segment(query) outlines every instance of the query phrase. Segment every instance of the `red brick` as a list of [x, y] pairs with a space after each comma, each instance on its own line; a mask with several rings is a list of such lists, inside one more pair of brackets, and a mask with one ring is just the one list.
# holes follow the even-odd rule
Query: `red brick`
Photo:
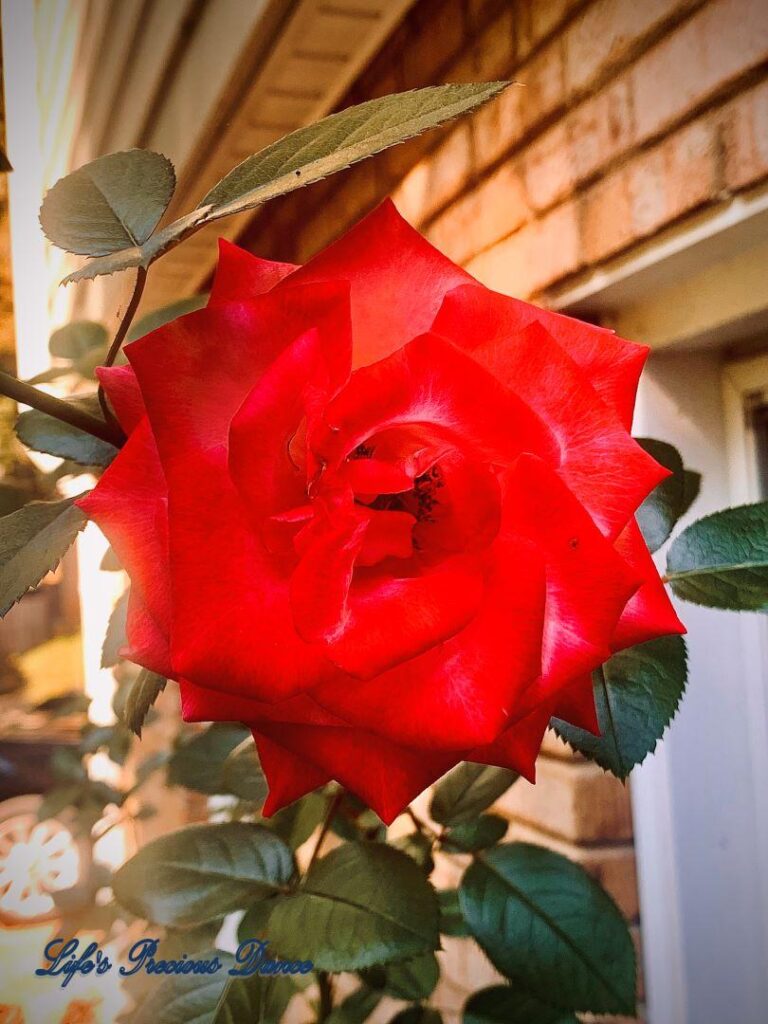
[[628, 245], [634, 237], [632, 211], [626, 173], [621, 169], [595, 185], [586, 193], [581, 201], [581, 220], [583, 257], [586, 263], [596, 263]]
[[516, 34], [515, 25], [517, 12], [515, 6], [509, 6], [499, 16], [494, 19], [480, 35], [473, 47], [475, 64], [479, 78], [486, 79], [505, 78], [511, 76], [516, 56]]
[[574, 173], [577, 180], [582, 182], [631, 146], [634, 136], [629, 86], [626, 78], [622, 78], [576, 108], [569, 116], [567, 122]]
[[428, 8], [421, 11], [418, 4], [412, 9], [408, 44], [402, 55], [402, 66], [407, 88], [436, 83], [441, 68], [467, 44], [466, 24], [461, 0], [444, 0], [440, 8], [438, 29], [434, 23], [434, 12]]
[[580, 266], [580, 252], [578, 226], [575, 203], [567, 203], [558, 207], [539, 220], [533, 221], [508, 238], [482, 253], [468, 264], [468, 269], [490, 288], [523, 298], [529, 298], [549, 285], [575, 271]]
[[632, 86], [638, 141], [655, 135], [693, 110], [718, 90], [725, 87], [737, 77], [768, 58], [768, 4], [763, 0], [720, 0], [707, 5], [640, 59], [632, 70]]
[[623, 61], [644, 36], [655, 29], [681, 5], [673, 0], [644, 0], [638, 3], [626, 0], [596, 0], [570, 27], [564, 36], [565, 50], [566, 82], [569, 91], [583, 91], [596, 79]]
[[496, 160], [510, 149], [521, 136], [524, 125], [523, 106], [529, 103], [528, 91], [521, 85], [514, 85], [507, 89], [496, 99], [481, 108], [472, 120], [475, 154], [479, 166], [486, 166]]
[[729, 189], [737, 189], [750, 185], [768, 175], [768, 82], [764, 82], [743, 95], [723, 109], [721, 116], [724, 146], [724, 161], [725, 183]]
[[510, 789], [496, 806], [497, 810], [511, 819], [548, 833], [555, 838], [577, 843], [587, 843], [605, 840], [632, 839], [632, 824], [628, 789], [593, 763], [565, 763], [559, 760], [540, 757], [537, 763], [537, 779], [535, 787], [522, 779]]
[[557, 38], [528, 63], [522, 67], [516, 77], [525, 87], [525, 92], [522, 98], [521, 109], [524, 126], [530, 128], [552, 113], [563, 102], [565, 94], [562, 40]]
[[561, 121], [525, 149], [522, 159], [525, 184], [530, 205], [536, 210], [545, 210], [573, 190], [576, 180], [573, 155], [569, 142], [565, 124]]
[[415, 223], [420, 223], [442, 207], [461, 191], [471, 175], [473, 167], [473, 157], [471, 127], [467, 122], [461, 122], [438, 147], [412, 168], [393, 193], [394, 200], [405, 217]]
[[482, 184], [453, 204], [429, 226], [427, 237], [453, 260], [463, 263], [518, 229], [528, 218], [530, 213], [520, 175], [513, 164], [503, 166]]
[[536, 45], [546, 36], [556, 30], [570, 10], [575, 7], [579, 0], [537, 0], [527, 0], [528, 15], [527, 22], [527, 41], [530, 46]]

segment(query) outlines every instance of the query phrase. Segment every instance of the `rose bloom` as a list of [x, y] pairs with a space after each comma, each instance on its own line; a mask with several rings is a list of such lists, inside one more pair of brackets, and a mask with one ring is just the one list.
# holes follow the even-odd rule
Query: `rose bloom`
[[512, 768], [529, 779], [550, 717], [598, 732], [590, 673], [619, 649], [682, 630], [633, 517], [638, 505], [667, 474], [629, 434], [638, 379], [648, 350], [603, 330], [490, 291], [432, 247], [387, 202], [303, 267], [264, 261], [224, 241], [208, 306], [167, 324], [127, 346], [128, 366], [100, 370], [99, 377], [129, 439], [80, 508], [100, 525], [131, 578], [125, 657], [178, 681], [185, 721], [241, 721], [251, 727], [270, 789], [265, 815], [332, 779], [351, 789], [388, 823], [422, 790], [462, 759]]

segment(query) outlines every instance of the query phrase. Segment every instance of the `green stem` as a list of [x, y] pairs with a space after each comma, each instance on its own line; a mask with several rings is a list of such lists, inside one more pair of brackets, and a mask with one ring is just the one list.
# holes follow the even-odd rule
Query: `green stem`
[[61, 400], [7, 373], [0, 371], [0, 393], [22, 404], [27, 405], [100, 439], [119, 447], [125, 439], [121, 429], [90, 414], [75, 404]]
[[[147, 277], [147, 269], [139, 265], [137, 272], [132, 295], [104, 361], [104, 366], [109, 367], [113, 365], [121, 348], [139, 305], [142, 297]], [[106, 420], [114, 426], [117, 422], [107, 402], [103, 388], [100, 383], [98, 390], [99, 401]]]

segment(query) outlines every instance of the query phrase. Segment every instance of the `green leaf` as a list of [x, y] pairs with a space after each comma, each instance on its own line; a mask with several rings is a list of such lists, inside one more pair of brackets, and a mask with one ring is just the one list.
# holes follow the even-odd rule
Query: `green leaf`
[[120, 658], [119, 650], [126, 644], [126, 626], [129, 590], [126, 590], [117, 601], [109, 618], [105, 637], [102, 647], [101, 668], [112, 668], [119, 662]]
[[658, 550], [669, 537], [675, 524], [683, 511], [684, 493], [684, 469], [680, 454], [672, 445], [652, 438], [635, 438], [641, 447], [658, 462], [671, 471], [672, 475], [661, 482], [644, 501], [638, 509], [636, 515], [637, 521], [647, 545], [652, 552]]
[[460, 823], [451, 828], [442, 841], [442, 845], [447, 849], [452, 849], [462, 852], [472, 852], [488, 848], [498, 843], [506, 834], [508, 827], [508, 822], [500, 816], [491, 814], [484, 814], [474, 820]]
[[160, 837], [147, 844], [114, 874], [113, 891], [117, 901], [137, 916], [162, 925], [184, 927], [219, 918], [261, 897], [267, 897], [285, 889], [295, 872], [292, 852], [278, 837], [261, 825], [238, 822], [220, 824], [193, 825]]
[[460, 907], [458, 890], [437, 890], [440, 910], [440, 933], [446, 935], [456, 937], [467, 937], [469, 933]]
[[223, 777], [224, 764], [230, 753], [239, 745], [250, 736], [249, 730], [243, 726], [233, 723], [214, 723], [185, 742], [174, 751], [168, 763], [168, 782], [172, 785], [179, 785], [209, 795], [218, 794], [227, 792]]
[[30, 496], [28, 488], [7, 483], [0, 480], [0, 517], [4, 516], [16, 511], [27, 503]]
[[101, 256], [93, 257], [82, 267], [65, 277], [61, 283], [66, 284], [92, 279], [98, 276], [109, 275], [127, 269], [137, 267], [149, 267], [151, 263], [174, 247], [205, 224], [205, 211], [197, 209], [192, 211], [151, 236], [141, 245], [132, 246]]
[[[147, 986], [147, 994], [130, 1016], [130, 1024], [216, 1024], [216, 1011], [228, 981], [227, 971], [234, 965], [234, 957], [215, 948], [193, 953], [195, 959], [211, 961], [215, 956], [222, 967], [213, 974], [177, 974], [162, 976], [151, 987]], [[137, 976], [132, 976], [127, 980], [134, 981]]]
[[240, 163], [206, 195], [199, 205], [201, 209], [210, 208], [206, 220], [242, 212], [328, 176], [372, 155], [472, 110], [497, 95], [511, 83], [491, 82], [435, 86], [377, 98], [346, 109], [293, 132]]
[[442, 1024], [442, 1016], [438, 1011], [430, 1007], [418, 1004], [400, 1011], [390, 1020], [389, 1024]]
[[346, 843], [315, 862], [297, 891], [278, 900], [269, 920], [269, 937], [283, 956], [312, 960], [317, 968], [330, 971], [357, 970], [376, 964], [410, 957], [438, 948], [438, 907], [434, 892], [417, 864], [405, 854], [379, 843]]
[[582, 868], [552, 851], [524, 843], [510, 843], [480, 854], [464, 875], [459, 892], [462, 911], [470, 931], [494, 964], [515, 986], [562, 1009], [598, 1013], [635, 1014], [635, 955], [631, 936], [614, 902]]
[[31, 502], [22, 508], [0, 519], [0, 617], [4, 616], [16, 601], [39, 583], [47, 573], [55, 568], [86, 523], [86, 517], [75, 504], [76, 497], [50, 502]]
[[269, 819], [265, 823], [293, 849], [298, 849], [311, 835], [323, 820], [328, 805], [326, 799], [318, 792], [313, 792], [294, 802], [277, 812]]
[[691, 602], [711, 607], [735, 610], [768, 611], [768, 501], [723, 510], [698, 520], [676, 537], [668, 552], [666, 577], [677, 596]]
[[463, 1024], [580, 1024], [575, 1015], [547, 1005], [517, 989], [503, 984], [487, 988], [474, 993], [465, 1004], [463, 1015]]
[[111, 444], [54, 417], [35, 409], [30, 409], [19, 416], [15, 426], [15, 431], [20, 440], [31, 449], [74, 461], [80, 465], [93, 466], [108, 466], [118, 453], [118, 449]]
[[91, 256], [108, 255], [129, 246], [141, 246], [153, 232], [169, 203], [175, 187], [175, 174], [172, 164], [162, 155], [144, 150], [134, 149], [100, 157], [58, 181], [46, 195], [40, 210], [40, 222], [47, 237], [57, 246], [73, 253]]
[[225, 792], [233, 794], [241, 799], [261, 805], [267, 793], [267, 783], [259, 761], [254, 740], [249, 736], [227, 755], [222, 767], [221, 780]]
[[280, 976], [276, 977], [254, 974], [247, 977], [237, 977], [229, 978], [214, 1013], [213, 1024], [246, 1024], [251, 1021], [255, 1024], [281, 1024], [288, 1004], [297, 990], [294, 982], [290, 976]]
[[268, 939], [268, 919], [275, 905], [274, 899], [260, 899], [248, 907], [238, 927], [238, 939], [240, 943], [253, 939]]
[[208, 294], [197, 294], [180, 299], [173, 303], [152, 311], [133, 323], [126, 336], [126, 344], [136, 340], [181, 316], [199, 309], [205, 306], [208, 300]]
[[363, 986], [354, 991], [335, 1007], [326, 1019], [324, 1024], [361, 1024], [369, 1018], [381, 1000], [381, 994]]
[[74, 362], [90, 352], [103, 349], [108, 345], [109, 339], [108, 333], [104, 325], [98, 322], [85, 320], [71, 322], [53, 332], [49, 340], [49, 350], [52, 356]]
[[147, 669], [142, 668], [127, 693], [121, 717], [124, 724], [134, 733], [140, 737], [143, 724], [150, 709], [166, 686], [167, 680], [163, 677]]
[[45, 793], [37, 811], [37, 818], [41, 821], [57, 817], [62, 810], [76, 803], [82, 792], [82, 783], [74, 782], [63, 785], [57, 786]]
[[433, 819], [443, 825], [452, 826], [472, 819], [498, 800], [519, 777], [514, 771], [470, 762], [465, 762], [459, 765], [440, 780], [435, 788], [430, 807], [430, 814]]
[[433, 952], [428, 952], [418, 957], [382, 966], [378, 965], [360, 973], [364, 981], [370, 987], [381, 991], [395, 998], [412, 1001], [428, 998], [434, 990], [440, 977], [440, 967]]
[[685, 689], [687, 678], [686, 647], [681, 636], [665, 636], [628, 649], [615, 655], [599, 670], [593, 674], [595, 702], [601, 735], [597, 736], [558, 719], [553, 719], [551, 723], [557, 734], [574, 748], [622, 780], [653, 751], [676, 712]]

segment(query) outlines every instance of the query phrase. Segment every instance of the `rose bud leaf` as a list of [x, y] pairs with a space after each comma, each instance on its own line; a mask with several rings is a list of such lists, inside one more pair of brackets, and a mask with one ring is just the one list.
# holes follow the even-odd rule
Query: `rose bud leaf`
[[468, 928], [498, 970], [515, 986], [563, 1010], [633, 1015], [635, 1008], [635, 953], [631, 935], [615, 903], [581, 867], [557, 853], [526, 843], [509, 843], [478, 855], [463, 877], [458, 896]]
[[644, 538], [651, 552], [658, 550], [669, 537], [684, 508], [684, 471], [682, 459], [678, 451], [671, 444], [650, 438], [636, 438], [641, 447], [658, 462], [671, 471], [671, 475], [658, 484], [637, 510], [636, 517]]
[[174, 927], [188, 927], [221, 917], [250, 903], [255, 899], [268, 897], [284, 889], [292, 879], [295, 869], [292, 851], [272, 832], [262, 825], [239, 822], [220, 824], [192, 825], [148, 842], [113, 875], [113, 891], [118, 902], [133, 913], [154, 923]]
[[666, 577], [677, 596], [692, 603], [723, 609], [753, 611], [768, 611], [768, 501], [726, 509], [707, 516], [693, 523], [675, 539], [668, 552]]
[[442, 841], [444, 848], [449, 850], [463, 852], [473, 852], [488, 848], [495, 845], [505, 836], [509, 823], [502, 817], [492, 814], [484, 814], [474, 820], [460, 823], [451, 828]]
[[235, 723], [214, 723], [178, 746], [168, 762], [168, 782], [172, 785], [180, 785], [192, 790], [209, 795], [229, 792], [223, 779], [225, 763], [232, 751], [250, 737], [249, 729]]
[[[110, 464], [118, 453], [118, 448], [106, 441], [96, 437], [72, 425], [36, 409], [30, 409], [19, 416], [15, 426], [15, 431], [18, 437], [25, 445], [33, 450], [73, 461], [79, 465], [104, 467]], [[81, 407], [89, 412], [93, 412], [93, 403], [82, 399], [70, 399], [70, 403]]]
[[269, 921], [268, 934], [277, 951], [284, 957], [311, 959], [320, 970], [338, 971], [359, 970], [373, 965], [411, 957], [439, 948], [437, 899], [421, 868], [407, 855], [379, 843], [348, 843], [332, 851], [313, 865], [300, 888], [293, 893], [277, 899]]
[[224, 787], [224, 792], [233, 794], [241, 799], [261, 805], [267, 793], [267, 783], [259, 761], [254, 740], [249, 736], [229, 753], [223, 763], [221, 774], [221, 781]]
[[498, 81], [485, 83], [451, 84], [424, 88], [373, 99], [330, 115], [313, 124], [298, 129], [241, 162], [207, 193], [199, 205], [201, 209], [209, 208], [206, 221], [244, 211], [335, 173], [355, 163], [470, 111], [503, 91], [511, 83]]
[[91, 256], [104, 256], [129, 247], [140, 247], [151, 235], [170, 202], [176, 183], [173, 165], [165, 156], [147, 150], [133, 149], [100, 157], [59, 180], [46, 195], [40, 210], [40, 223], [48, 239], [59, 247], [75, 254]]
[[601, 735], [596, 736], [559, 719], [553, 719], [551, 724], [557, 734], [574, 748], [622, 780], [653, 751], [678, 709], [687, 681], [686, 644], [681, 636], [665, 636], [628, 649], [615, 655], [593, 675], [595, 703]]
[[507, 985], [497, 985], [480, 990], [471, 995], [464, 1006], [463, 1017], [463, 1024], [579, 1024], [577, 1016], [546, 1004], [518, 989]]
[[14, 604], [39, 583], [47, 573], [53, 570], [86, 524], [86, 517], [74, 503], [76, 497], [49, 502], [34, 501], [0, 519], [0, 617], [4, 616]]
[[128, 691], [120, 716], [127, 728], [140, 737], [143, 724], [151, 708], [166, 685], [166, 679], [162, 676], [147, 669], [142, 669]]
[[443, 825], [452, 826], [472, 819], [492, 805], [519, 777], [516, 773], [510, 770], [482, 764], [463, 762], [441, 779], [435, 787], [430, 807], [430, 814], [433, 819]]

